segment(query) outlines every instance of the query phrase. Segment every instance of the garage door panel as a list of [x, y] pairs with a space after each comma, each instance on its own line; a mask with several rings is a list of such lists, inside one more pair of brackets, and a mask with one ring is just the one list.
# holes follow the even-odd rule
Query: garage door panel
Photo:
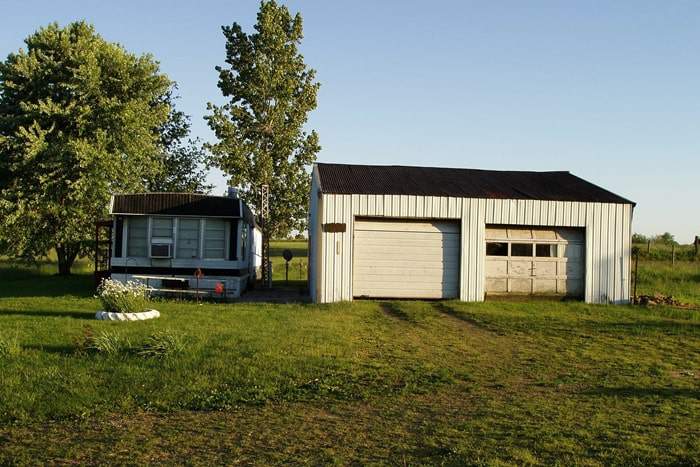
[[431, 222], [399, 221], [371, 220], [357, 220], [355, 223], [355, 233], [358, 234], [366, 231], [383, 233], [392, 232], [435, 233], [451, 233], [460, 234], [459, 225], [454, 222], [445, 222], [441, 221]]
[[460, 237], [458, 223], [441, 221], [429, 222], [390, 222], [378, 220], [355, 220], [353, 256], [353, 295], [357, 297], [395, 298], [453, 298], [459, 296]]
[[508, 273], [508, 260], [494, 260], [486, 263], [486, 271], [487, 277], [494, 276], [506, 276]]
[[508, 290], [508, 278], [490, 278], [486, 280], [486, 289], [493, 292], [502, 293], [506, 293]]
[[509, 262], [508, 273], [509, 275], [518, 276], [531, 276], [532, 272], [532, 261], [513, 260]]
[[510, 292], [517, 293], [523, 293], [528, 294], [532, 293], [532, 279], [516, 278], [509, 279], [510, 285]]
[[405, 258], [410, 254], [412, 258], [429, 259], [441, 260], [453, 256], [458, 255], [459, 247], [448, 247], [444, 248], [436, 247], [430, 247], [423, 249], [419, 246], [412, 246], [393, 243], [392, 245], [380, 246], [371, 246], [363, 247], [368, 254], [383, 256], [394, 258], [398, 257]]
[[[441, 278], [453, 276], [458, 277], [460, 268], [456, 267], [441, 269], [434, 267], [423, 267], [419, 266], [405, 267], [398, 267], [392, 264], [385, 267], [379, 266], [372, 266], [354, 265], [363, 270], [363, 276], [369, 276], [386, 277], [395, 276], [402, 277], [420, 274], [426, 277], [434, 277]], [[358, 274], [355, 280], [361, 280]]]
[[534, 280], [534, 293], [557, 293], [557, 281], [555, 278], [549, 279], [539, 278]]
[[485, 265], [485, 285], [486, 293], [540, 294], [551, 294], [582, 295], [585, 281], [585, 234], [582, 229], [509, 226], [486, 226], [486, 243], [493, 243], [486, 249], [487, 253]]
[[557, 275], [557, 262], [549, 261], [536, 261], [535, 264], [534, 275], [538, 276], [553, 276], [553, 277]]

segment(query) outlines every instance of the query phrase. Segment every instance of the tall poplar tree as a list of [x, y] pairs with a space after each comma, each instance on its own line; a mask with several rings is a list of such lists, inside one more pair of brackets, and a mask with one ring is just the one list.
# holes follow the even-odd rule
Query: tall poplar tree
[[74, 22], [62, 29], [56, 23], [40, 29], [25, 40], [26, 48], [11, 54], [0, 65], [0, 236], [3, 249], [13, 255], [31, 258], [45, 254], [53, 247], [57, 252], [60, 274], [68, 274], [76, 257], [85, 250], [94, 234], [94, 222], [105, 215], [110, 195], [116, 192], [142, 191], [150, 179], [163, 169], [160, 129], [168, 122], [170, 111], [168, 97], [173, 84], [159, 69], [158, 63], [149, 55], [135, 56], [117, 44], [107, 42], [86, 22]]
[[319, 85], [315, 80], [315, 70], [308, 67], [298, 49], [302, 39], [302, 18], [298, 13], [292, 16], [287, 8], [271, 0], [262, 0], [254, 33], [246, 34], [238, 23], [222, 27], [226, 42], [226, 65], [215, 69], [220, 73], [218, 85], [228, 102], [220, 107], [209, 103], [210, 116], [205, 117], [218, 139], [217, 143], [208, 145], [214, 163], [228, 176], [230, 184], [241, 188], [242, 197], [259, 211], [261, 185], [267, 184], [270, 188], [270, 217], [266, 225], [266, 234], [272, 236], [284, 236], [294, 229], [303, 230], [306, 226], [310, 180], [308, 168], [314, 161], [320, 148], [318, 134], [314, 131], [307, 133], [304, 128], [309, 112], [316, 108]]

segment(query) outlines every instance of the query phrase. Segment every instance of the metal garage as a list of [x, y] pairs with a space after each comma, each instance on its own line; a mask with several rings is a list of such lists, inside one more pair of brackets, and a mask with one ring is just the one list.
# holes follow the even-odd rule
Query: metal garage
[[584, 258], [585, 234], [582, 229], [509, 226], [486, 226], [486, 278], [485, 291], [487, 295], [524, 294], [558, 295], [576, 297], [583, 297], [585, 282]]
[[459, 257], [460, 239], [459, 224], [454, 221], [419, 221], [372, 219], [361, 219], [354, 222], [353, 251], [353, 297], [382, 298], [416, 298], [431, 299], [459, 297]]
[[458, 298], [464, 301], [483, 301], [488, 294], [541, 294], [580, 297], [590, 303], [629, 303], [631, 278], [630, 267], [633, 202], [567, 172], [502, 171], [448, 168], [335, 164], [315, 164], [312, 175], [309, 227], [309, 290], [314, 302], [336, 302], [360, 297], [387, 298]]

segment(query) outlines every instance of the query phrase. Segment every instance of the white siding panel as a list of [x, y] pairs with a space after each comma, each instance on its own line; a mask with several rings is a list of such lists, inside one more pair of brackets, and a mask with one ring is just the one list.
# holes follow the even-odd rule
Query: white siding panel
[[[352, 299], [353, 253], [352, 233], [355, 216], [430, 219], [461, 219], [460, 250], [460, 299], [472, 301], [482, 300], [484, 295], [485, 267], [484, 229], [486, 224], [502, 224], [569, 227], [585, 227], [586, 234], [585, 247], [585, 300], [594, 303], [627, 303], [630, 295], [630, 240], [633, 209], [631, 205], [528, 200], [475, 199], [444, 197], [393, 195], [340, 195], [326, 194], [320, 199], [311, 203], [311, 216], [317, 217], [315, 234], [310, 231], [310, 256], [318, 255], [317, 267], [310, 265], [310, 289], [315, 291], [315, 299], [321, 302]], [[321, 225], [325, 223], [346, 223], [346, 231], [337, 233], [321, 232]]]

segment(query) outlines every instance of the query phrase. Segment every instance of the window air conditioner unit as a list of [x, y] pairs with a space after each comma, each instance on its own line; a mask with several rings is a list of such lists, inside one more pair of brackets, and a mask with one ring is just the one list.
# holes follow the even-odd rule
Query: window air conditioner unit
[[172, 258], [172, 245], [168, 243], [152, 243], [151, 246], [151, 258]]

